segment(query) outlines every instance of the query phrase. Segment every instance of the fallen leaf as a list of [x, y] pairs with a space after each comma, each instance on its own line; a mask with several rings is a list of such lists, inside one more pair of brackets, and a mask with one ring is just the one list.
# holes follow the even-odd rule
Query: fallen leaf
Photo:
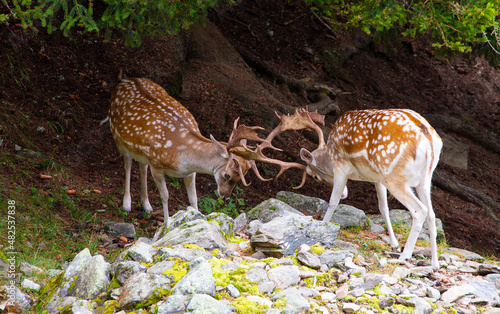
[[41, 179], [52, 179], [52, 176], [50, 175], [40, 174], [39, 177]]
[[92, 192], [97, 194], [101, 194], [102, 192], [101, 191], [97, 189], [93, 189]]
[[67, 189], [66, 194], [71, 195], [76, 194], [76, 190], [68, 190]]
[[120, 236], [119, 239], [121, 242], [128, 243], [128, 238], [124, 237], [125, 236]]

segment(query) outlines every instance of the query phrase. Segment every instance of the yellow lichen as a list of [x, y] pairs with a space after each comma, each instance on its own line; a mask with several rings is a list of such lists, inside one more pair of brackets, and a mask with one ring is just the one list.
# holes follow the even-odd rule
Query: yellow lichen
[[260, 303], [252, 301], [245, 297], [240, 297], [235, 299], [232, 303], [232, 304], [236, 309], [238, 313], [253, 314], [261, 314], [266, 313], [267, 309], [269, 309], [269, 307]]

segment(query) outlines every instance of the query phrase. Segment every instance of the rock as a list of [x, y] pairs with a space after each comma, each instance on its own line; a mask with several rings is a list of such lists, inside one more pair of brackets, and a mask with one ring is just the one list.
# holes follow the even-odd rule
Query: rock
[[279, 257], [286, 255], [292, 255], [303, 243], [311, 245], [319, 243], [331, 248], [336, 238], [339, 227], [331, 223], [323, 223], [306, 216], [291, 213], [287, 215], [270, 221], [261, 225], [255, 234], [251, 237], [251, 246], [254, 251], [261, 251], [268, 256]]
[[219, 228], [227, 238], [233, 235], [234, 235], [233, 227], [235, 223], [234, 224], [234, 219], [227, 215], [223, 213], [214, 212], [206, 216], [206, 219], [214, 221], [218, 224]]
[[165, 260], [169, 258], [179, 258], [190, 262], [200, 257], [202, 257], [208, 260], [214, 257], [208, 252], [202, 249], [196, 248], [186, 248], [181, 245], [177, 245], [170, 248], [166, 247], [162, 247], [158, 249], [157, 254], [161, 259], [161, 260]]
[[434, 271], [432, 267], [430, 266], [423, 266], [419, 267], [414, 267], [409, 269], [410, 275], [417, 277], [427, 277], [434, 273]]
[[66, 297], [59, 299], [57, 303], [56, 303], [51, 307], [47, 309], [48, 313], [57, 313], [80, 314], [94, 314], [95, 312], [91, 303], [86, 300], [79, 299], [75, 297]]
[[307, 299], [303, 297], [298, 289], [294, 288], [287, 288], [273, 298], [275, 300], [285, 297], [286, 299], [286, 303], [285, 310], [289, 310], [293, 313], [306, 313], [310, 310], [310, 305]]
[[129, 278], [133, 275], [140, 272], [146, 272], [147, 267], [136, 261], [121, 261], [123, 262], [118, 262], [111, 265], [111, 272], [118, 282], [123, 285], [127, 280]]
[[443, 147], [442, 152], [439, 160], [448, 165], [462, 169], [467, 170], [468, 166], [469, 145], [468, 145], [456, 140], [452, 137], [444, 133], [441, 133], [441, 137], [443, 141]]
[[500, 301], [500, 297], [494, 284], [490, 282], [484, 281], [475, 281], [473, 280], [464, 285], [464, 289], [479, 298], [487, 300], [491, 302], [496, 302]]
[[155, 274], [159, 275], [162, 274], [169, 269], [173, 267], [176, 263], [175, 261], [170, 260], [168, 261], [162, 261], [155, 264], [149, 268], [147, 269], [147, 273], [150, 274]]
[[36, 283], [29, 279], [25, 278], [22, 282], [21, 285], [23, 288], [28, 289], [34, 291], [39, 291], [41, 287], [40, 285]]
[[189, 296], [181, 295], [169, 295], [166, 300], [158, 303], [157, 312], [158, 310], [157, 314], [164, 314], [183, 313], [185, 312], [190, 298]]
[[388, 297], [381, 299], [379, 302], [379, 307], [383, 310], [394, 305], [396, 300], [392, 297]]
[[204, 294], [194, 294], [186, 308], [186, 312], [190, 313], [203, 314], [207, 313], [222, 314], [229, 314], [233, 313], [234, 307], [222, 301], [219, 301], [213, 298], [212, 296]]
[[173, 289], [172, 294], [181, 294], [185, 295], [194, 294], [206, 294], [210, 296], [215, 296], [215, 281], [212, 272], [212, 268], [208, 262], [203, 258], [201, 257], [196, 259], [189, 263], [189, 270], [187, 274], [182, 277]]
[[252, 209], [247, 213], [247, 218], [250, 220], [258, 220], [263, 223], [267, 223], [278, 217], [284, 217], [291, 214], [302, 216], [304, 216], [304, 214], [287, 204], [277, 199], [272, 198], [261, 203]]
[[232, 284], [229, 284], [226, 288], [228, 292], [231, 296], [231, 297], [236, 298], [240, 297], [241, 295], [240, 291]]
[[176, 228], [167, 233], [165, 236], [153, 243], [153, 247], [159, 248], [157, 247], [181, 244], [194, 244], [208, 250], [217, 249], [222, 249], [228, 244], [218, 227], [211, 224], [202, 219], [198, 219], [192, 221], [186, 222], [182, 228]]
[[342, 310], [346, 313], [354, 313], [360, 310], [361, 307], [358, 305], [354, 303], [342, 303]]
[[336, 209], [330, 221], [337, 224], [342, 228], [349, 227], [364, 227], [368, 225], [368, 219], [363, 211], [352, 206], [346, 205], [341, 203]]
[[392, 276], [393, 277], [397, 279], [400, 279], [405, 278], [410, 274], [410, 270], [404, 267], [398, 267], [393, 271]]
[[353, 255], [351, 252], [347, 251], [335, 251], [327, 250], [322, 253], [321, 253], [319, 257], [320, 261], [322, 264], [326, 264], [329, 268], [335, 267], [340, 268], [345, 268], [344, 262], [348, 257], [352, 257]]
[[166, 235], [171, 231], [184, 224], [196, 220], [203, 219], [202, 213], [189, 205], [186, 210], [181, 210], [177, 212], [171, 217], [168, 218], [168, 223], [162, 225], [162, 227], [157, 230], [153, 238], [153, 242], [156, 242], [162, 238]]
[[152, 245], [142, 242], [138, 242], [130, 247], [127, 251], [127, 256], [131, 259], [138, 262], [151, 263], [153, 263], [153, 256], [156, 252], [155, 247], [154, 249]]
[[311, 216], [315, 215], [319, 212], [324, 211], [328, 208], [328, 203], [320, 198], [306, 196], [299, 194], [287, 191], [281, 191], [277, 193], [276, 198], [281, 201], [289, 205], [295, 209], [305, 213]]
[[432, 287], [427, 287], [426, 290], [426, 295], [430, 298], [435, 300], [439, 300], [441, 298], [441, 294], [440, 291]]
[[460, 298], [461, 298], [469, 293], [469, 290], [461, 286], [453, 286], [442, 294], [441, 296], [441, 300], [445, 302], [450, 303], [454, 302]]
[[297, 255], [297, 259], [304, 265], [314, 269], [319, 269], [322, 263], [318, 257], [308, 252], [306, 252], [300, 251]]
[[269, 279], [267, 273], [264, 269], [260, 268], [251, 268], [246, 274], [246, 279], [251, 282], [257, 282], [268, 281]]
[[490, 274], [500, 274], [500, 266], [491, 264], [480, 264], [478, 268], [478, 272], [479, 274], [484, 276]]
[[484, 257], [480, 256], [479, 254], [462, 249], [456, 248], [446, 248], [445, 251], [462, 257], [466, 260], [474, 261], [478, 261], [480, 262], [484, 261]]
[[78, 298], [90, 300], [96, 298], [99, 294], [107, 291], [110, 281], [110, 264], [104, 260], [103, 256], [97, 255], [90, 259], [90, 261], [82, 268], [77, 277], [72, 288], [69, 293], [69, 296], [73, 296]]
[[247, 217], [245, 213], [243, 213], [234, 219], [234, 225], [233, 229], [235, 234], [242, 232], [246, 227], [248, 222]]
[[129, 239], [135, 239], [136, 235], [135, 227], [133, 224], [129, 223], [107, 222], [105, 222], [104, 227], [104, 232], [106, 232], [110, 237], [114, 238], [118, 238], [121, 236], [125, 237]]
[[38, 274], [42, 274], [43, 272], [43, 270], [42, 269], [38, 267], [25, 262], [21, 262], [19, 270], [25, 275], [28, 276], [32, 276]]
[[268, 271], [268, 275], [270, 280], [276, 283], [276, 287], [279, 289], [285, 289], [293, 285], [295, 285], [300, 281], [299, 270], [297, 266], [278, 266], [273, 268]]
[[142, 272], [133, 275], [126, 281], [122, 289], [118, 302], [121, 309], [129, 310], [135, 307], [139, 303], [143, 303], [153, 299], [154, 300], [159, 300], [162, 296], [167, 294], [167, 290], [171, 288], [170, 285], [171, 282], [166, 276], [143, 273]]

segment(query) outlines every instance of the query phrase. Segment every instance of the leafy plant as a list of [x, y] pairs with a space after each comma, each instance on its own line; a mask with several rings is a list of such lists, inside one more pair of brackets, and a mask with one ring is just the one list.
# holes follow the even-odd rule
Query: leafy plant
[[235, 193], [233, 193], [233, 197], [225, 201], [220, 198], [217, 192], [215, 192], [217, 198], [213, 198], [209, 195], [205, 195], [199, 198], [198, 199], [198, 204], [200, 211], [206, 214], [209, 214], [213, 212], [220, 212], [225, 214], [234, 218], [240, 214], [239, 209], [244, 206], [244, 199], [237, 197]]
[[497, 66], [500, 58], [500, 28], [499, 24], [500, 16], [500, 1], [479, 0], [475, 1], [463, 0], [459, 1], [445, 0], [436, 1], [400, 0], [385, 1], [375, 0], [359, 0], [355, 1], [333, 0], [303, 0], [310, 6], [312, 10], [320, 14], [334, 29], [358, 27], [368, 34], [375, 32], [387, 32], [396, 29], [404, 36], [414, 37], [420, 34], [430, 34], [433, 45], [438, 52], [445, 54], [471, 52], [477, 55], [485, 56], [492, 65]]
[[209, 9], [215, 6], [220, 2], [231, 4], [235, 0], [178, 0], [168, 1], [158, 0], [146, 1], [124, 0], [104, 0], [100, 1], [84, 0], [41, 0], [36, 2], [29, 0], [0, 0], [7, 10], [1, 10], [8, 13], [0, 14], [0, 23], [17, 22], [25, 28], [33, 25], [35, 21], [40, 21], [42, 27], [46, 27], [50, 34], [54, 28], [59, 28], [65, 36], [69, 36], [74, 28], [87, 32], [104, 33], [106, 40], [110, 39], [113, 32], [120, 32], [127, 45], [135, 46], [140, 45], [142, 38], [146, 36], [152, 37], [178, 33], [181, 29], [185, 29], [195, 22], [202, 19], [206, 16]]

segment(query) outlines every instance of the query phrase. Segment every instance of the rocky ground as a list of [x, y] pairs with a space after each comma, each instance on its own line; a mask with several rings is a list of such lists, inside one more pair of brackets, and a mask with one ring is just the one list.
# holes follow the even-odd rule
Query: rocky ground
[[[412, 260], [402, 261], [383, 251], [387, 246], [382, 226], [375, 223], [381, 218], [364, 216], [360, 210], [352, 207], [335, 216], [336, 223], [323, 224], [300, 212], [305, 209], [317, 211], [323, 204], [322, 200], [295, 195], [286, 192], [260, 204], [247, 214], [243, 214], [234, 219], [224, 214], [216, 213], [206, 216], [191, 208], [179, 212], [170, 219], [168, 228], [160, 228], [153, 239], [141, 238], [131, 245], [111, 264], [100, 255], [91, 255], [88, 249], [83, 250], [62, 270], [47, 270], [49, 281], [41, 285], [29, 279], [44, 271], [26, 263], [21, 269], [27, 277], [22, 284], [25, 290], [40, 290], [39, 297], [35, 304], [28, 294], [17, 291], [18, 308], [35, 313], [106, 313], [365, 313], [500, 313], [500, 266], [496, 263], [488, 263], [480, 255], [460, 249], [440, 248], [440, 268], [435, 271], [430, 267], [428, 247], [417, 247]], [[368, 230], [377, 236], [375, 241], [358, 245], [336, 239], [340, 228], [350, 227], [352, 232]], [[122, 235], [130, 236], [130, 225], [119, 224], [107, 229], [113, 230], [112, 236], [120, 236], [116, 232], [125, 225]], [[404, 226], [397, 218], [395, 226]]]

